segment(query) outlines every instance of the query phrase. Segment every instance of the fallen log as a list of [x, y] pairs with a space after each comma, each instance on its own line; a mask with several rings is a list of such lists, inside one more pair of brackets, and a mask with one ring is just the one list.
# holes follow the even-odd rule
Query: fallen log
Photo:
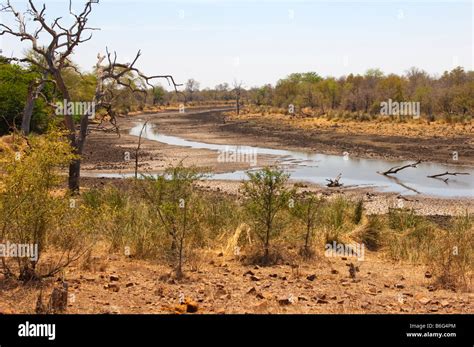
[[399, 166], [393, 167], [388, 170], [384, 172], [379, 173], [386, 176], [398, 173], [398, 172], [408, 168], [415, 168], [423, 161], [419, 160], [417, 162], [410, 164], [402, 166]]
[[449, 178], [443, 178], [441, 177], [447, 176], [451, 176], [466, 175], [470, 175], [469, 173], [457, 172], [447, 172], [443, 173], [434, 175], [427, 176], [428, 178], [437, 179], [444, 181], [446, 183], [448, 182]]
[[449, 173], [451, 172], [446, 172], [444, 173], [435, 175], [427, 176], [429, 178], [439, 178], [445, 176], [450, 176], [467, 175], [471, 175], [468, 173], [457, 172]]

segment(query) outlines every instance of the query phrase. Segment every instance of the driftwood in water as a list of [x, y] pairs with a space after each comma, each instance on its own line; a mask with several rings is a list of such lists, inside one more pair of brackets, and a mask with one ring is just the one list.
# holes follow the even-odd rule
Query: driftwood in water
[[407, 168], [415, 168], [423, 161], [419, 160], [417, 162], [410, 164], [402, 166], [398, 166], [391, 168], [388, 170], [384, 172], [381, 172], [381, 174], [387, 176], [393, 174], [395, 174]]
[[343, 185], [344, 184], [340, 183], [340, 179], [342, 178], [342, 174], [340, 174], [333, 180], [329, 179], [325, 180], [328, 181], [327, 187], [342, 187]]
[[469, 173], [455, 172], [449, 173], [451, 172], [447, 172], [439, 174], [428, 176], [427, 176], [428, 178], [439, 179], [443, 180], [446, 184], [449, 179], [450, 178], [443, 178], [441, 177], [447, 176], [451, 176], [466, 175], [470, 175]]

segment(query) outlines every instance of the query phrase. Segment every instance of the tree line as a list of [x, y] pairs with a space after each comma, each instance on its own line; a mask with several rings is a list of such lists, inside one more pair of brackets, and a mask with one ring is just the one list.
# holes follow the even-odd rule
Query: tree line
[[[280, 80], [274, 85], [268, 84], [259, 87], [245, 88], [241, 90], [241, 100], [251, 105], [262, 106], [270, 106], [287, 109], [291, 105], [300, 110], [308, 108], [314, 111], [314, 115], [323, 115], [330, 111], [340, 111], [358, 113], [370, 115], [380, 114], [381, 103], [390, 100], [397, 102], [420, 102], [421, 113], [434, 119], [437, 115], [449, 115], [472, 116], [474, 112], [474, 71], [466, 71], [461, 67], [456, 67], [450, 71], [446, 71], [440, 76], [433, 76], [420, 69], [413, 67], [401, 75], [393, 74], [384, 74], [380, 69], [370, 69], [364, 74], [351, 74], [339, 78], [331, 77], [323, 77], [315, 72], [299, 73], [294, 73]], [[212, 88], [207, 88], [200, 90], [192, 90], [193, 101], [208, 101], [213, 100], [226, 101], [235, 100], [237, 87], [224, 83]], [[188, 89], [184, 92], [189, 94]]]

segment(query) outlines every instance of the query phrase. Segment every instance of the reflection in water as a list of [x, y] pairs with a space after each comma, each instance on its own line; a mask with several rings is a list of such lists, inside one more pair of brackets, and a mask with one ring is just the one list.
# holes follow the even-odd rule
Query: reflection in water
[[[255, 151], [258, 156], [271, 156], [291, 174], [293, 180], [310, 182], [322, 185], [326, 184], [326, 179], [335, 177], [342, 172], [341, 182], [346, 186], [374, 186], [383, 191], [397, 192], [408, 195], [421, 194], [449, 197], [474, 197], [474, 185], [472, 177], [474, 175], [474, 169], [470, 167], [463, 167], [433, 163], [420, 163], [417, 168], [408, 168], [400, 172], [395, 176], [386, 176], [378, 174], [392, 167], [406, 165], [407, 162], [372, 159], [353, 158], [342, 155], [327, 155], [307, 152], [282, 150], [249, 146], [239, 146], [212, 144], [187, 140], [179, 137], [164, 135], [154, 131], [152, 124], [148, 124], [143, 135], [144, 138], [172, 145], [216, 151], [230, 150], [244, 152]], [[447, 171], [460, 171], [467, 172], [471, 176], [462, 176], [450, 178], [448, 182], [427, 178], [428, 175], [438, 174]], [[244, 180], [246, 176], [244, 170], [235, 172], [213, 175], [213, 179], [234, 180]], [[139, 124], [131, 130], [130, 134], [138, 137], [143, 125]], [[109, 177], [112, 175], [100, 175], [104, 177]]]

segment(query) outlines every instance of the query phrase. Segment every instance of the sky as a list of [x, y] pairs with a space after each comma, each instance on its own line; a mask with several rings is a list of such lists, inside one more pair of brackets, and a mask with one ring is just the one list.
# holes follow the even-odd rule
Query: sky
[[[371, 68], [380, 68], [383, 72], [402, 74], [413, 65], [437, 76], [459, 65], [468, 70], [474, 70], [473, 18], [474, 18], [473, 0], [455, 1], [329, 1], [315, 0], [299, 1], [277, 0], [176, 0], [172, 1], [156, 0], [129, 1], [125, 0], [100, 0], [90, 17], [90, 26], [102, 28], [95, 32], [92, 40], [82, 45], [76, 52], [73, 59], [85, 71], [93, 69], [98, 52], [105, 52], [105, 47], [117, 52], [120, 61], [131, 61], [140, 48], [143, 52], [137, 66], [148, 75], [172, 74], [179, 83], [191, 78], [200, 82], [201, 88], [211, 87], [224, 82], [242, 81], [246, 88], [275, 82], [291, 73], [313, 71], [321, 75], [338, 77], [352, 73], [363, 73]], [[11, 37], [0, 37], [0, 48], [6, 56], [21, 56], [28, 46]], [[71, 20], [68, 13], [68, 1], [47, 0], [47, 18], [53, 19], [62, 15], [65, 23]], [[25, 0], [11, 2], [21, 11], [27, 5]], [[10, 16], [0, 14], [0, 22], [12, 24]], [[73, 0], [74, 8], [80, 9], [85, 0]], [[28, 23], [33, 29], [34, 23]]]

